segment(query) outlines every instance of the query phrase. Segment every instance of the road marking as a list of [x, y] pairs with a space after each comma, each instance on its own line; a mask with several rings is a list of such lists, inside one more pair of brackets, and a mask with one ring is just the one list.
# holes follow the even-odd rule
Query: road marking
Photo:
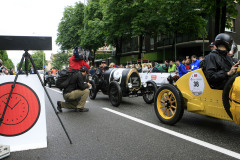
[[[51, 90], [59, 93], [62, 94], [62, 91], [60, 91], [47, 87], [45, 87]], [[89, 101], [86, 101], [87, 104]]]
[[153, 128], [171, 135], [185, 140], [199, 145], [210, 149], [221, 153], [235, 158], [240, 159], [240, 154], [236, 152], [234, 152], [230, 150], [217, 146], [209, 143], [192, 137], [176, 132], [169, 129], [164, 128], [159, 126], [142, 120], [125, 114], [108, 108], [101, 108], [105, 110], [113, 113], [131, 120], [147, 126]]

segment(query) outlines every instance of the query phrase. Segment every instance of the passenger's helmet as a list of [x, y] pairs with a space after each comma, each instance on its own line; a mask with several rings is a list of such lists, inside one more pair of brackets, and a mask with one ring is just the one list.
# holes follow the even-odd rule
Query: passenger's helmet
[[217, 48], [220, 44], [221, 45], [225, 46], [228, 51], [230, 51], [232, 46], [233, 40], [231, 36], [225, 33], [221, 33], [217, 35], [215, 39], [215, 44]]

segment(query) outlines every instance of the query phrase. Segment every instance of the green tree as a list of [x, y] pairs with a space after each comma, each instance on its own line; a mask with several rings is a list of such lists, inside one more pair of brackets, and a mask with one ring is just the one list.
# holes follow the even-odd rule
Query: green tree
[[[34, 62], [35, 66], [37, 70], [42, 70], [43, 68], [43, 53], [44, 55], [44, 63], [45, 67], [48, 63], [47, 63], [45, 55], [43, 51], [35, 51], [31, 56]], [[29, 72], [31, 67], [32, 63], [31, 65], [30, 60], [28, 60], [28, 70]], [[25, 62], [23, 62], [22, 66], [23, 72], [25, 69]], [[19, 67], [20, 63], [17, 64], [17, 69], [19, 69]]]
[[83, 29], [84, 10], [84, 6], [80, 1], [78, 4], [77, 2], [73, 8], [73, 6], [69, 6], [65, 8], [64, 12], [63, 17], [60, 22], [58, 28], [57, 38], [56, 42], [61, 48], [63, 50], [71, 49], [75, 47], [75, 46], [79, 46], [81, 42], [81, 36], [80, 38], [81, 29]]
[[58, 69], [62, 69], [63, 66], [65, 66], [63, 65], [68, 66], [69, 62], [68, 64], [68, 61], [72, 54], [71, 55], [70, 51], [66, 52], [60, 52], [54, 55], [54, 58], [51, 64], [52, 64], [52, 66], [57, 68]]
[[116, 56], [117, 64], [119, 64], [122, 50], [122, 44], [123, 40], [126, 40], [132, 38], [131, 23], [134, 16], [134, 13], [132, 9], [132, 1], [120, 0], [122, 1], [116, 0], [101, 0], [100, 3], [102, 7], [104, 26], [104, 32], [106, 43], [111, 44], [116, 47]]
[[[95, 58], [95, 53], [97, 49], [103, 46], [104, 46], [105, 39], [104, 38], [104, 24], [102, 18], [103, 20], [102, 10], [98, 0], [90, 0], [85, 8], [85, 14], [86, 14], [84, 22], [85, 26], [85, 28], [81, 30], [81, 46], [86, 49], [92, 50]], [[93, 61], [94, 63], [94, 58]]]
[[3, 50], [0, 50], [0, 58], [3, 62], [3, 64], [6, 68], [10, 69], [13, 68], [14, 70], [15, 67], [11, 59], [8, 58], [8, 56], [7, 51]]
[[214, 27], [215, 25], [215, 29], [214, 38], [217, 34], [225, 32], [225, 28], [232, 28], [231, 24], [230, 22], [231, 18], [236, 18], [238, 15], [238, 11], [236, 8], [236, 7], [240, 2], [240, 0], [211, 0], [213, 1], [205, 0], [199, 0], [199, 4], [201, 4], [201, 8], [203, 9], [203, 13], [205, 13], [206, 17], [211, 18], [213, 18], [214, 22], [215, 22]]

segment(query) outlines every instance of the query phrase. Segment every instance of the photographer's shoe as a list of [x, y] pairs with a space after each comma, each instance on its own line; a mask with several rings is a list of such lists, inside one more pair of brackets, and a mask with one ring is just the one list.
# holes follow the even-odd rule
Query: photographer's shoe
[[59, 101], [57, 101], [57, 108], [59, 112], [62, 112], [61, 102]]
[[88, 112], [90, 110], [87, 108], [78, 108], [77, 111], [80, 112]]

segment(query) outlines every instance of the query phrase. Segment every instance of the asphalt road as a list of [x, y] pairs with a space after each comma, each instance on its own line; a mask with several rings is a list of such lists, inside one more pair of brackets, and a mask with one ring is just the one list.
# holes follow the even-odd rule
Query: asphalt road
[[[48, 148], [17, 152], [13, 152], [6, 160], [51, 159], [55, 160], [70, 159], [88, 159], [92, 160], [107, 159], [115, 160], [120, 159], [134, 160], [145, 159], [195, 159], [213, 159], [224, 160], [240, 158], [240, 149], [239, 145], [240, 141], [240, 126], [230, 122], [196, 114], [185, 111], [183, 117], [180, 122], [173, 126], [163, 125], [157, 118], [155, 114], [153, 104], [150, 105], [145, 103], [142, 97], [124, 98], [122, 103], [118, 108], [111, 106], [107, 96], [99, 93], [95, 100], [88, 100], [86, 107], [91, 110], [86, 113], [81, 113], [63, 109], [63, 113], [59, 114], [73, 142], [71, 146], [46, 96], [46, 105], [48, 144]], [[63, 100], [62, 95], [52, 89], [48, 89], [49, 92], [55, 105], [58, 100]]]

